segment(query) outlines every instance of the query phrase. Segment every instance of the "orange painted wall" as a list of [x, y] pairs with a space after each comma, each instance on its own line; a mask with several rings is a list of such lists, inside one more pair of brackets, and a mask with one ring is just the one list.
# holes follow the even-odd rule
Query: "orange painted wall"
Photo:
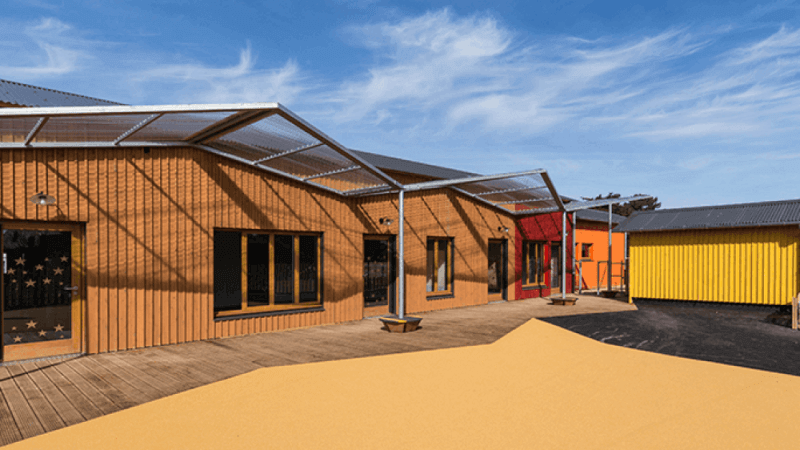
[[[598, 285], [598, 261], [608, 261], [608, 225], [596, 222], [578, 220], [576, 224], [575, 253], [582, 267], [581, 289], [596, 289]], [[614, 263], [624, 262], [624, 233], [612, 233], [612, 259]], [[612, 272], [612, 282], [614, 286], [622, 285], [621, 272], [620, 264], [614, 264]], [[604, 262], [600, 267], [600, 288], [607, 287], [607, 266]], [[581, 247], [584, 243], [591, 244], [592, 250], [590, 259], [581, 258]], [[577, 265], [574, 277], [578, 277]]]

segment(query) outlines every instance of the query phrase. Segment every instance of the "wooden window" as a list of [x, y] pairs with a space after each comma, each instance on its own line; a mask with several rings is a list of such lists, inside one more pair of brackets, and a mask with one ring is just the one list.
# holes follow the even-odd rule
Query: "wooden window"
[[523, 285], [529, 286], [532, 285], [540, 285], [544, 284], [544, 243], [533, 241], [523, 241], [522, 255], [523, 267]]
[[293, 310], [321, 306], [321, 284], [322, 280], [321, 265], [321, 236], [317, 234], [217, 231], [214, 236], [214, 277], [215, 289], [214, 307], [216, 317], [220, 317], [250, 313]]
[[591, 260], [592, 258], [592, 244], [588, 244], [585, 243], [581, 244], [581, 259], [587, 260]]
[[453, 295], [453, 242], [452, 238], [427, 238], [427, 277], [426, 290], [429, 295]]

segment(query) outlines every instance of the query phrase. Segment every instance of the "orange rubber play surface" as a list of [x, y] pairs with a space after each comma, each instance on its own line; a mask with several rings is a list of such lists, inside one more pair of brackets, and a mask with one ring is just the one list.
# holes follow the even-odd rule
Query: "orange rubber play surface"
[[800, 377], [691, 360], [606, 345], [534, 319], [490, 345], [439, 350], [262, 369], [12, 444], [8, 449], [35, 449], [60, 448], [93, 449], [121, 448], [132, 449], [375, 448], [567, 448], [571, 449], [716, 448], [792, 448], [797, 438], [795, 413], [800, 402]]

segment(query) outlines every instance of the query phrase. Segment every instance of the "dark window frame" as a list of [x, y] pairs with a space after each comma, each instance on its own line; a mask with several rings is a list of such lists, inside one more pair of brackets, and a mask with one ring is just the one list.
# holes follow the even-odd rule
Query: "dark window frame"
[[[454, 258], [455, 250], [453, 237], [437, 237], [429, 236], [426, 240], [426, 245], [425, 249], [426, 255], [426, 295], [429, 299], [435, 297], [435, 298], [450, 297], [454, 296], [455, 275], [454, 266]], [[438, 266], [440, 242], [445, 242], [445, 290], [438, 289], [438, 278], [436, 274]], [[434, 244], [434, 260], [432, 265], [430, 263], [428, 249], [432, 241]], [[432, 290], [429, 290], [428, 285], [430, 279]], [[433, 274], [428, 271], [432, 266], [434, 273]]]
[[[544, 241], [524, 240], [522, 243], [522, 281], [523, 287], [537, 287], [545, 285], [545, 275], [544, 264], [545, 260], [544, 249], [547, 243]], [[530, 278], [530, 266], [534, 264], [536, 272], [532, 280]]]
[[[228, 308], [223, 310], [218, 307], [217, 296], [218, 290], [215, 286], [214, 315], [215, 319], [231, 318], [251, 314], [278, 313], [288, 313], [306, 310], [318, 310], [323, 307], [324, 276], [323, 253], [323, 233], [265, 230], [241, 230], [215, 229], [215, 239], [217, 232], [239, 234], [240, 244], [238, 248], [240, 253], [238, 269], [240, 276], [239, 281], [230, 283], [234, 290], [238, 284], [239, 288], [236, 294], [242, 298], [239, 308]], [[248, 278], [251, 269], [248, 265], [248, 252], [249, 236], [268, 236], [268, 250], [269, 254], [267, 287], [268, 291], [268, 304], [250, 305]], [[276, 289], [275, 236], [292, 236], [292, 303], [276, 303]], [[303, 293], [301, 289], [301, 267], [300, 243], [302, 235], [316, 238], [316, 298], [311, 301], [303, 298]], [[215, 279], [215, 285], [218, 280], [218, 272], [231, 271], [230, 267], [224, 268], [219, 268], [215, 265], [214, 269]], [[224, 258], [218, 257], [218, 250], [215, 245], [214, 252], [215, 262]]]

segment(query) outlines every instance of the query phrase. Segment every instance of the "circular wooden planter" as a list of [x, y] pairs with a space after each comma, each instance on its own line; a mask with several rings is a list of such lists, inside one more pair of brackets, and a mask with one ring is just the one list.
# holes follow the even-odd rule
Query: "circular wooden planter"
[[574, 306], [576, 302], [579, 299], [576, 297], [567, 297], [563, 298], [559, 297], [550, 297], [551, 302], [552, 300], [553, 305]]
[[410, 316], [406, 316], [402, 319], [395, 317], [382, 317], [378, 319], [385, 325], [389, 332], [401, 333], [415, 331], [423, 318]]

